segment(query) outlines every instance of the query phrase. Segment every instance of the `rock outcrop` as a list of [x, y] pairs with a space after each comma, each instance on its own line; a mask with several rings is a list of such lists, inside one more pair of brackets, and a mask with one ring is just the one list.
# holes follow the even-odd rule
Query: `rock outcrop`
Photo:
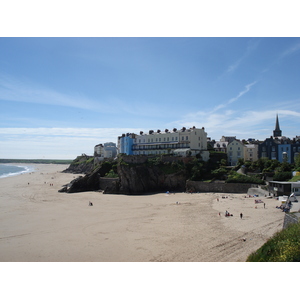
[[[149, 164], [147, 158], [143, 157], [138, 157], [134, 158], [130, 157], [125, 162], [122, 158], [118, 160], [117, 169], [118, 178], [108, 178], [104, 177], [111, 169], [113, 165], [105, 162], [99, 165], [91, 172], [83, 176], [78, 177], [63, 187], [60, 191], [70, 193], [103, 190], [104, 193], [117, 194], [139, 194], [170, 191], [185, 191], [186, 179], [186, 174], [185, 170], [181, 170], [174, 172], [166, 172], [163, 167], [172, 165], [169, 161], [164, 164]], [[69, 171], [75, 169], [68, 167]]]
[[83, 156], [78, 156], [69, 166], [66, 170], [62, 171], [65, 173], [82, 174], [88, 174], [92, 172], [94, 168], [94, 158], [90, 156], [82, 155]]
[[166, 174], [157, 166], [134, 165], [130, 165], [118, 164], [118, 173], [120, 181], [119, 184], [119, 191], [115, 191], [122, 194], [141, 194], [154, 192], [177, 191], [184, 191], [185, 189], [186, 176], [184, 170], [173, 174]]

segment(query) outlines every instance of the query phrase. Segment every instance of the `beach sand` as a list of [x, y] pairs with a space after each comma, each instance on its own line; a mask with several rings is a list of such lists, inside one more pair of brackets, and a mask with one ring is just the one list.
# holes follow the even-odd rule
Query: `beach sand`
[[[151, 195], [132, 196], [122, 195], [106, 195], [99, 192], [89, 192], [72, 194], [58, 193], [59, 189], [79, 175], [60, 173], [68, 167], [64, 165], [35, 165], [36, 172], [0, 179], [0, 221], [1, 225], [0, 242], [0, 261], [21, 262], [96, 262], [157, 262], [234, 262], [245, 261], [250, 253], [262, 245], [277, 231], [282, 229], [284, 213], [275, 208], [277, 204], [276, 199], [260, 198], [267, 204], [254, 204], [254, 198], [245, 198], [246, 194], [196, 193], [192, 194], [182, 193], [171, 194], [163, 193]], [[226, 209], [234, 216], [225, 218]], [[88, 206], [90, 200], [94, 206]], [[243, 219], [239, 217], [243, 212]]]

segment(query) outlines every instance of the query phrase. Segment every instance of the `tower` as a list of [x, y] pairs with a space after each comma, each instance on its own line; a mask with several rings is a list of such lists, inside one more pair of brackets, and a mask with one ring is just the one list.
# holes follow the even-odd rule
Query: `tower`
[[275, 130], [273, 132], [273, 137], [281, 137], [282, 135], [282, 131], [281, 131], [279, 126], [278, 113], [276, 117], [276, 121]]

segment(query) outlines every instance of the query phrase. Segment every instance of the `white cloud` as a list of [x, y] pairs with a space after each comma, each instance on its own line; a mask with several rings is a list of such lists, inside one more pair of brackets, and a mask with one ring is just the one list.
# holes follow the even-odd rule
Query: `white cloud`
[[239, 93], [236, 97], [232, 98], [228, 101], [228, 104], [230, 104], [236, 101], [242, 96], [248, 92], [249, 92], [251, 87], [257, 83], [257, 81], [256, 81], [254, 82], [253, 82], [245, 86], [245, 89]]
[[300, 49], [300, 43], [298, 43], [296, 44], [291, 47], [287, 49], [281, 54], [280, 58], [283, 58], [294, 53], [295, 52], [299, 51]]
[[140, 128], [0, 128], [0, 137], [1, 143], [0, 154], [0, 158], [41, 158], [64, 159], [72, 159], [83, 153], [90, 155], [92, 155], [96, 144], [108, 142], [112, 142], [117, 143], [117, 139], [122, 133], [133, 132], [139, 132]]
[[213, 113], [221, 109], [223, 109], [230, 104], [231, 104], [236, 101], [245, 94], [249, 92], [252, 86], [256, 84], [258, 82], [256, 81], [255, 81], [251, 83], [246, 85], [243, 91], [239, 92], [237, 96], [232, 98], [226, 102], [215, 107], [211, 112], [212, 113]]
[[247, 46], [245, 53], [238, 59], [232, 64], [229, 66], [226, 72], [227, 73], [231, 73], [235, 71], [241, 64], [257, 47], [260, 41], [258, 40], [250, 40]]
[[[95, 109], [96, 105], [96, 102], [90, 99], [83, 95], [76, 93], [70, 95], [56, 91], [46, 87], [41, 87], [34, 84], [22, 81], [11, 77], [6, 75], [0, 74], [0, 100], [43, 104], [51, 105], [55, 105], [85, 109]], [[97, 102], [97, 107], [100, 105]]]
[[[292, 138], [300, 134], [297, 127], [291, 124], [298, 124], [300, 113], [293, 110], [286, 110], [282, 109], [280, 110], [270, 110], [248, 111], [243, 112], [232, 110], [228, 110], [221, 113], [210, 113], [206, 111], [191, 113], [176, 122], [182, 126], [195, 126], [200, 128], [205, 127], [205, 131], [207, 132], [208, 136], [218, 140], [223, 135], [231, 135], [236, 136], [241, 139], [246, 139], [250, 137], [263, 140], [273, 134], [273, 132], [275, 125], [276, 114], [279, 114], [280, 125], [284, 135]], [[288, 129], [290, 131], [285, 131], [284, 129]]]

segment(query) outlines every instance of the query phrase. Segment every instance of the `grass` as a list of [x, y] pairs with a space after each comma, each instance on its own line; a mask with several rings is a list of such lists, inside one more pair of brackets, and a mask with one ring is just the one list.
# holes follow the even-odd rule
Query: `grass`
[[300, 262], [300, 223], [296, 223], [291, 225], [285, 229], [276, 233], [273, 237], [268, 240], [263, 246], [256, 251], [249, 255], [246, 262]]
[[294, 176], [291, 180], [290, 178], [289, 182], [295, 182], [300, 181], [300, 175], [296, 175], [298, 176]]

